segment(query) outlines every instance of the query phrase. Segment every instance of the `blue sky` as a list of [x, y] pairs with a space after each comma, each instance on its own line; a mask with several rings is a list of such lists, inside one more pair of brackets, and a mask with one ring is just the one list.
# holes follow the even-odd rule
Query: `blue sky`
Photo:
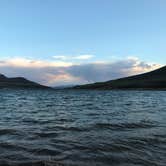
[[[164, 0], [0, 0], [0, 60], [9, 60], [21, 58], [26, 60], [28, 59], [45, 62], [51, 62], [56, 61], [56, 63], [64, 61], [74, 63], [74, 65], [79, 65], [98, 62], [107, 62], [114, 63], [118, 61], [126, 61], [130, 57], [137, 57], [141, 62], [161, 64], [165, 64], [166, 58], [166, 49], [165, 45], [166, 41], [166, 1]], [[84, 56], [88, 58], [76, 58], [76, 57]]]

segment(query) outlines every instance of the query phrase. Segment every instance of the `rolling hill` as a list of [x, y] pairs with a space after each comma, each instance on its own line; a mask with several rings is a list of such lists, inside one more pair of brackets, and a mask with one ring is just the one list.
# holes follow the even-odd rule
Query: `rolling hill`
[[166, 91], [166, 66], [161, 68], [160, 68], [156, 70], [146, 73], [133, 76], [122, 78], [114, 80], [112, 80], [104, 82], [99, 82], [91, 84], [82, 85], [78, 86], [75, 86], [74, 89], [165, 89]]
[[45, 89], [50, 87], [44, 86], [39, 84], [28, 80], [22, 77], [9, 78], [1, 74], [0, 75], [0, 88], [32, 88]]

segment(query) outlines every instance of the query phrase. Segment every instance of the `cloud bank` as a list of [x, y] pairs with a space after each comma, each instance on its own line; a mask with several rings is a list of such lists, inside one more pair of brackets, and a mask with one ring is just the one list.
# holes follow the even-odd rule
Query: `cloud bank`
[[[153, 64], [141, 61], [138, 58], [132, 57], [112, 62], [104, 62], [82, 63], [78, 64], [66, 61], [65, 56], [63, 57], [59, 57], [54, 61], [35, 60], [24, 58], [17, 58], [2, 60], [0, 60], [0, 73], [4, 74], [9, 77], [13, 77], [22, 76], [33, 81], [38, 82], [45, 85], [54, 86], [73, 84], [83, 84], [109, 80], [118, 78], [142, 73], [153, 70], [162, 66], [159, 64]], [[87, 55], [81, 55], [79, 56], [75, 56], [72, 58], [77, 59], [77, 58], [82, 60], [91, 58], [93, 56]]]

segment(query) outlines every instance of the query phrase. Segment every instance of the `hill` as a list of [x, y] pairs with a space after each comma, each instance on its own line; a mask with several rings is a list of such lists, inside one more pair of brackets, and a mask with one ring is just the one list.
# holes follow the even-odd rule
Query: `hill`
[[45, 89], [50, 87], [44, 86], [39, 84], [28, 80], [22, 77], [9, 78], [1, 74], [0, 75], [0, 88], [32, 88]]
[[133, 76], [122, 78], [105, 82], [101, 82], [90, 84], [82, 85], [73, 87], [76, 89], [166, 89], [166, 66], [161, 68], [160, 68], [156, 70], [146, 73]]

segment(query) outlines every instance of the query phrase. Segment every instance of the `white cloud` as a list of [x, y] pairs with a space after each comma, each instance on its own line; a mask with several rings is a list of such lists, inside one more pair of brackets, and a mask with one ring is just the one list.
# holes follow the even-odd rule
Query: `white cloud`
[[57, 56], [53, 56], [53, 58], [63, 60], [67, 60], [69, 58], [67, 56], [61, 55], [55, 55]]
[[94, 55], [81, 55], [73, 57], [74, 59], [85, 60], [90, 59], [94, 57]]
[[63, 61], [70, 60], [70, 61], [75, 60], [86, 60], [90, 59], [94, 57], [94, 55], [86, 54], [82, 54], [84, 55], [74, 55], [76, 56], [68, 55], [59, 55], [53, 56], [53, 58], [63, 60]]
[[4, 61], [0, 61], [0, 66], [5, 66], [10, 65], [8, 66], [24, 67], [31, 67], [38, 68], [43, 67], [41, 68], [46, 67], [63, 67], [61, 66], [65, 67], [70, 66], [74, 63], [69, 62], [59, 61], [51, 61], [35, 60], [26, 58], [22, 58], [16, 57], [15, 58], [3, 60]]

